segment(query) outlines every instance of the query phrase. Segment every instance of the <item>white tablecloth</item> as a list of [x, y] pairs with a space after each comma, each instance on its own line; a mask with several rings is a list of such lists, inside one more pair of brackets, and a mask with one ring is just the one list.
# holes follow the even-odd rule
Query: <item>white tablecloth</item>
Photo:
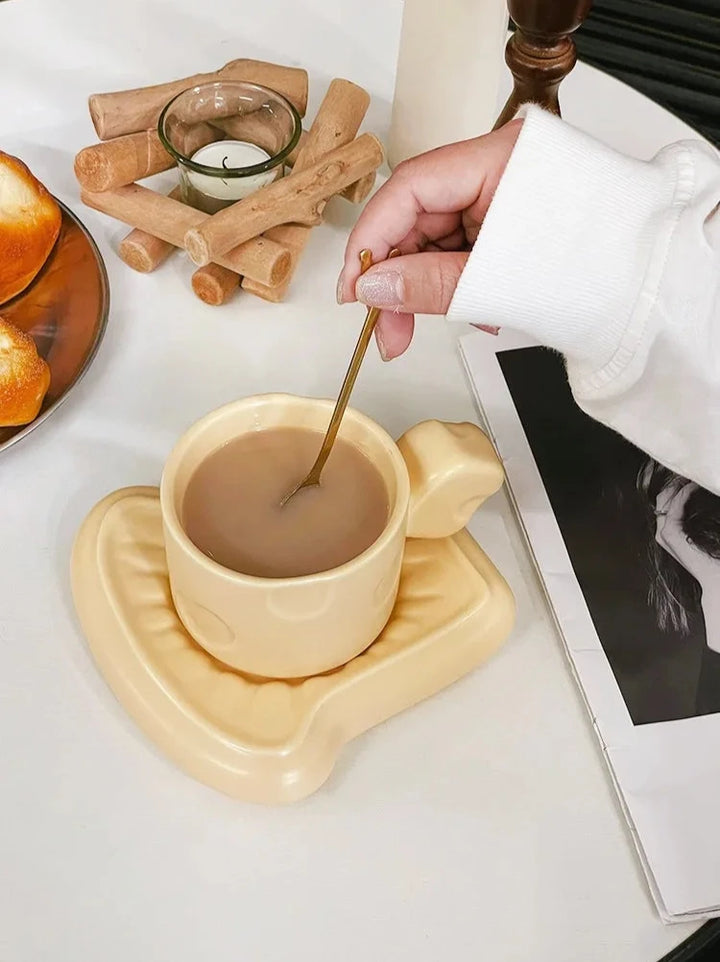
[[[288, 302], [277, 307], [246, 296], [221, 309], [205, 307], [187, 290], [191, 267], [178, 256], [152, 276], [137, 276], [119, 262], [113, 250], [124, 228], [81, 207], [72, 172], [73, 154], [95, 138], [85, 106], [88, 93], [173, 79], [244, 56], [305, 65], [311, 73], [311, 117], [331, 77], [344, 76], [368, 87], [374, 97], [365, 128], [386, 134], [401, 10], [399, 0], [369, 0], [357, 6], [326, 0], [219, 0], [205, 4], [188, 0], [11, 0], [0, 4], [0, 148], [20, 156], [89, 225], [107, 261], [112, 291], [111, 324], [98, 358], [72, 399], [38, 431], [0, 457], [0, 706], [2, 777], [0, 796], [0, 958], [9, 962], [101, 962], [356, 960], [431, 962], [468, 959], [651, 962], [685, 938], [690, 926], [663, 927], [655, 915], [587, 719], [546, 613], [502, 495], [481, 510], [473, 530], [517, 591], [520, 617], [512, 638], [492, 662], [450, 689], [350, 744], [325, 788], [304, 803], [286, 809], [262, 809], [231, 801], [184, 776], [147, 742], [114, 699], [96, 670], [74, 619], [68, 583], [68, 559], [74, 533], [89, 508], [104, 494], [125, 484], [155, 483], [172, 442], [198, 416], [234, 397], [270, 390], [333, 395], [357, 333], [358, 309], [335, 306], [333, 292], [346, 232], [357, 212], [344, 202], [333, 202], [328, 224], [315, 232]], [[421, 418], [475, 419], [451, 333], [438, 319], [421, 319], [412, 351], [389, 366], [370, 355], [353, 402], [396, 434]], [[643, 98], [595, 71], [580, 66], [563, 87], [565, 116], [623, 149], [644, 157], [687, 132], [682, 124]]]

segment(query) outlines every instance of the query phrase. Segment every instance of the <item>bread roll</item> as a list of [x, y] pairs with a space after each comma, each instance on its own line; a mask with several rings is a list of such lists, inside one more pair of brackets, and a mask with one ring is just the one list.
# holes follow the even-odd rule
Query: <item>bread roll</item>
[[24, 425], [34, 420], [37, 416], [50, 383], [50, 370], [46, 362], [38, 354], [35, 343], [31, 337], [7, 321], [0, 317], [0, 427]]
[[32, 281], [46, 261], [59, 234], [62, 215], [59, 206], [50, 194], [21, 161], [0, 151], [0, 304], [4, 303], [23, 291]]

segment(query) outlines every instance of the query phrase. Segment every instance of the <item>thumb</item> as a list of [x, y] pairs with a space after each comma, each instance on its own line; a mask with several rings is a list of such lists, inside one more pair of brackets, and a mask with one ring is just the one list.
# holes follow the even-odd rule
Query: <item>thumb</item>
[[447, 312], [461, 274], [469, 255], [462, 252], [442, 252], [427, 251], [386, 260], [374, 266], [357, 279], [355, 292], [358, 300], [368, 306], [384, 308], [405, 313], [443, 314]]

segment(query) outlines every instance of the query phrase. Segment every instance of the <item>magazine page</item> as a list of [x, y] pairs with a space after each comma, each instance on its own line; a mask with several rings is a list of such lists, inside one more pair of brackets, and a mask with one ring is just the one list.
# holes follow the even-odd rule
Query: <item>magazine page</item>
[[720, 833], [717, 814], [720, 795], [720, 625], [713, 621], [709, 599], [720, 590], [720, 498], [678, 478], [614, 432], [585, 415], [573, 401], [561, 357], [517, 335], [503, 332], [496, 338], [474, 332], [460, 339], [461, 354], [480, 410], [504, 464], [511, 495], [575, 674], [585, 699], [660, 914], [666, 922], [720, 916]]

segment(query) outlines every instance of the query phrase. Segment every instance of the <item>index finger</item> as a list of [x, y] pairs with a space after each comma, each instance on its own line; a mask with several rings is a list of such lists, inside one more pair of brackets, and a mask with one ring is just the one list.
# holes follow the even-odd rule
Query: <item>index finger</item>
[[484, 137], [437, 149], [402, 163], [367, 204], [349, 237], [345, 253], [342, 282], [345, 299], [354, 299], [354, 286], [360, 272], [359, 255], [363, 249], [372, 250], [374, 263], [384, 260], [391, 249], [399, 245], [412, 229], [421, 213], [449, 213], [460, 212], [475, 202], [482, 191], [486, 175], [482, 164], [478, 163], [479, 143]]
[[486, 213], [520, 131], [522, 121], [512, 121], [504, 127], [484, 136], [438, 148], [400, 164], [388, 181], [367, 204], [348, 240], [338, 291], [341, 300], [355, 300], [354, 290], [359, 272], [359, 252], [364, 249], [372, 251], [374, 263], [384, 260], [392, 247], [399, 246], [403, 254], [402, 241], [412, 229], [421, 213], [457, 213], [473, 207], [473, 218], [480, 222]]

